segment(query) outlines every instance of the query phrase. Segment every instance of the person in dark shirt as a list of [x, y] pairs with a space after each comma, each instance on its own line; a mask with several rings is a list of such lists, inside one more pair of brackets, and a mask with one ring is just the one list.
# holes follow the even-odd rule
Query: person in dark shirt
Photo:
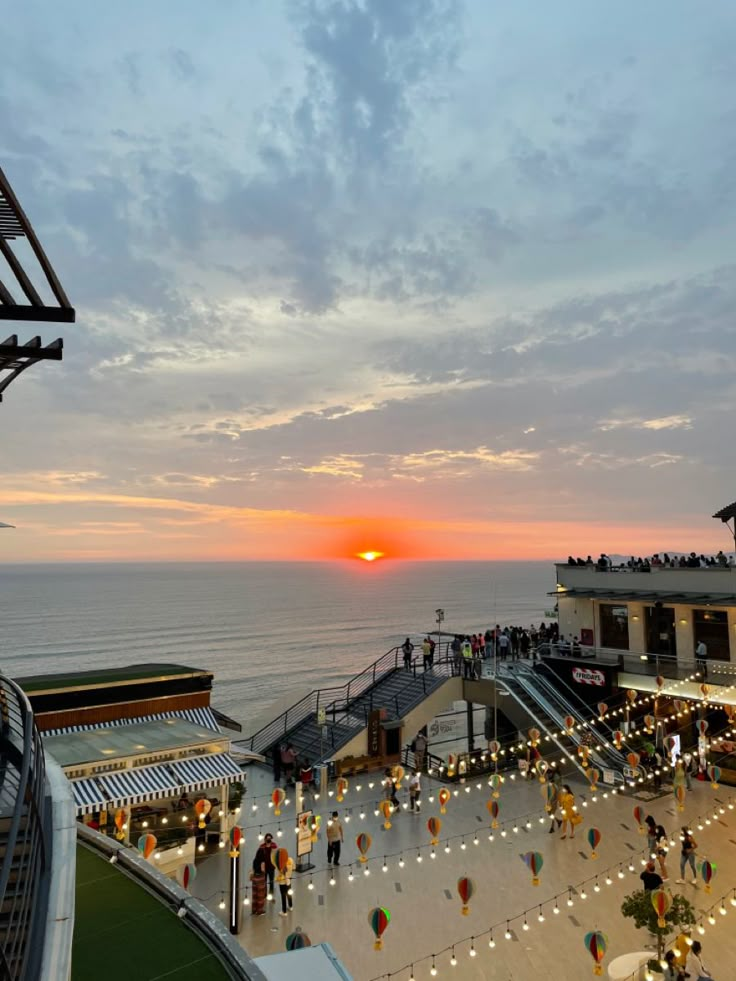
[[649, 892], [654, 891], [663, 885], [663, 879], [656, 871], [655, 863], [651, 860], [647, 862], [644, 871], [640, 874], [640, 878], [643, 883], [644, 891]]

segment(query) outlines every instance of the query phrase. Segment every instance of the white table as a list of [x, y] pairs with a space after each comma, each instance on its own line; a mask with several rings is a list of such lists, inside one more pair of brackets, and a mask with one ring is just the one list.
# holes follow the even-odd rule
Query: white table
[[651, 959], [656, 957], [656, 951], [641, 951], [621, 955], [612, 960], [608, 966], [608, 975], [609, 981], [629, 981], [633, 976], [639, 981], [643, 981], [647, 962]]

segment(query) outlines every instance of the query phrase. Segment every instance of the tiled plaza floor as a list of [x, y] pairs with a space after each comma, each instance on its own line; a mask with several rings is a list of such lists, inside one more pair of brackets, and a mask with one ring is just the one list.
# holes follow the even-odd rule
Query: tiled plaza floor
[[[439, 837], [465, 835], [452, 841], [449, 855], [442, 840], [431, 860], [427, 818], [439, 814], [439, 802], [427, 799], [440, 787], [424, 778], [424, 802], [421, 817], [403, 810], [386, 832], [374, 811], [381, 775], [350, 780], [350, 790], [342, 806], [332, 798], [321, 811], [326, 822], [328, 810], [350, 807], [342, 813], [346, 841], [335, 885], [329, 885], [324, 828], [314, 851], [313, 891], [308, 889], [310, 874], [294, 877], [294, 911], [286, 918], [278, 916], [278, 901], [260, 918], [245, 914], [240, 941], [253, 957], [283, 950], [286, 936], [299, 924], [314, 942], [328, 941], [356, 981], [389, 976], [408, 981], [412, 961], [416, 980], [430, 977], [431, 962], [423, 959], [456, 943], [457, 966], [450, 966], [450, 952], [436, 957], [437, 977], [528, 981], [539, 978], [574, 980], [592, 977], [593, 962], [582, 941], [587, 930], [602, 930], [610, 941], [603, 968], [618, 955], [647, 948], [649, 936], [619, 914], [623, 897], [637, 888], [647, 840], [638, 833], [632, 810], [639, 803], [674, 835], [682, 823], [707, 815], [711, 823], [695, 830], [699, 856], [718, 863], [710, 897], [701, 886], [677, 886], [679, 845], [674, 851], [669, 887], [684, 892], [704, 912], [736, 885], [736, 810], [727, 807], [736, 797], [734, 789], [696, 781], [680, 816], [671, 793], [647, 803], [627, 794], [590, 801], [591, 791], [574, 775], [569, 779], [579, 803], [588, 798], [574, 841], [548, 834], [549, 820], [539, 823], [543, 810], [541, 792], [537, 782], [508, 781], [501, 790], [499, 821], [505, 821], [506, 836], [498, 829], [489, 843], [488, 787], [484, 780], [480, 791], [474, 783], [450, 800]], [[725, 918], [716, 909], [716, 926], [707, 925], [702, 941], [706, 964], [718, 981], [736, 976], [736, 909], [727, 902]], [[244, 880], [258, 844], [259, 827], [276, 832], [279, 825], [263, 796], [257, 812], [250, 810], [254, 795], [269, 795], [274, 785], [268, 772], [255, 767], [250, 770], [243, 812], [246, 841], [243, 860]], [[226, 887], [226, 856], [218, 855], [201, 864], [194, 891], [218, 913], [219, 890]], [[367, 912], [378, 904], [392, 912], [382, 951], [375, 952]], [[357, 861], [356, 835], [363, 830], [372, 836], [370, 875], [364, 877]], [[462, 876], [473, 877], [476, 887], [468, 916], [462, 916], [456, 881]], [[539, 886], [535, 888], [520, 855], [533, 849], [545, 857]], [[294, 851], [294, 803], [284, 809], [280, 844]], [[602, 834], [596, 861], [591, 859], [586, 831], [595, 826]], [[523, 929], [523, 917], [510, 922], [511, 940], [504, 939], [507, 920], [527, 911], [528, 932]], [[470, 958], [467, 937], [475, 934], [477, 956]], [[578, 884], [598, 874], [599, 893], [591, 880], [582, 890]], [[489, 948], [487, 930], [493, 924], [495, 948]], [[714, 807], [725, 811], [713, 821]], [[566, 904], [570, 885], [574, 904]], [[386, 872], [382, 872], [383, 856], [388, 855]], [[347, 881], [351, 861], [354, 881]], [[559, 914], [552, 912], [558, 895]], [[609, 868], [612, 885], [604, 883]], [[423, 861], [415, 861], [419, 845]], [[545, 922], [538, 921], [540, 903]]]

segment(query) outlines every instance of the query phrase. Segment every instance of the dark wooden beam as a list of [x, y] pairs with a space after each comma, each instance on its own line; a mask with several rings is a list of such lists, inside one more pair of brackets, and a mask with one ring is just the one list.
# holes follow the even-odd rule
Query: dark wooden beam
[[26, 305], [10, 305], [0, 302], [0, 320], [12, 320], [26, 322], [67, 323], [74, 323], [76, 314], [74, 308], [48, 307], [49, 306], [37, 307]]
[[40, 307], [44, 305], [42, 300], [22, 266], [12, 250], [3, 237], [0, 234], [0, 251], [29, 301], [35, 306]]

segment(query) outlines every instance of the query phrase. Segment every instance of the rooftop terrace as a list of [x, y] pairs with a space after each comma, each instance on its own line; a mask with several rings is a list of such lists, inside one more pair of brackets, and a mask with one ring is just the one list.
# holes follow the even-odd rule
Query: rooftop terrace
[[56, 673], [45, 675], [37, 675], [15, 679], [16, 683], [28, 694], [49, 693], [77, 688], [106, 687], [117, 685], [132, 684], [149, 679], [160, 679], [189, 677], [212, 674], [202, 669], [167, 663], [147, 663], [140, 665], [64, 673]]

